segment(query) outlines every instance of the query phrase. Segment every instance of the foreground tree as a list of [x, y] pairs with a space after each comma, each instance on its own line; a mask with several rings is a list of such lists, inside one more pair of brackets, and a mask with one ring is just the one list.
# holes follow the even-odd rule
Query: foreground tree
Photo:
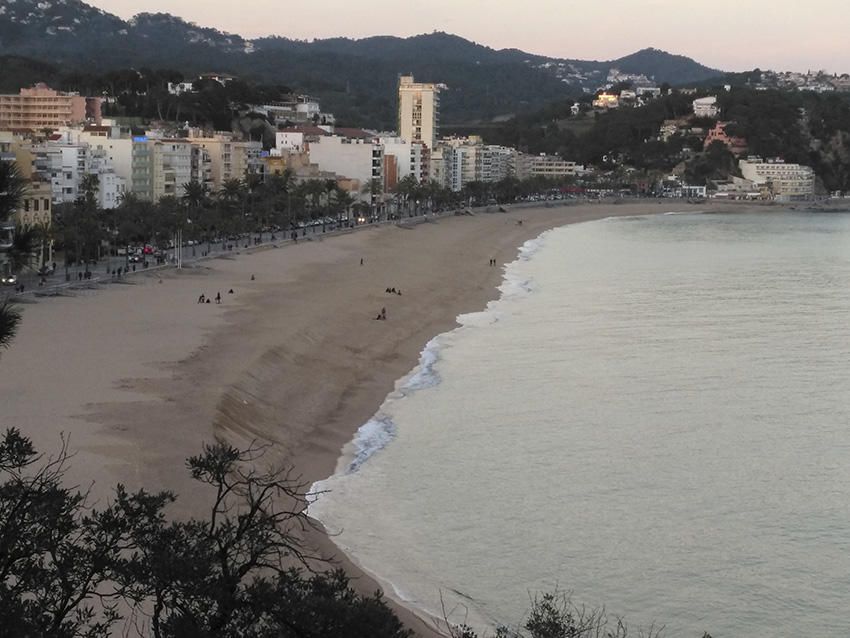
[[[89, 509], [86, 493], [63, 485], [69, 457], [65, 445], [53, 459], [38, 455], [30, 440], [12, 428], [0, 440], [0, 636], [68, 638], [114, 636], [121, 624], [157, 638], [240, 636], [261, 638], [342, 635], [354, 638], [406, 638], [410, 636], [380, 596], [363, 597], [354, 592], [342, 572], [305, 573], [304, 566], [313, 558], [302, 542], [302, 532], [312, 524], [303, 512], [307, 496], [303, 486], [287, 472], [258, 469], [262, 449], [242, 451], [223, 443], [212, 444], [186, 463], [193, 478], [210, 488], [210, 504], [207, 517], [171, 522], [164, 512], [177, 499], [170, 493], [128, 492], [118, 485], [113, 501], [101, 510]], [[120, 616], [126, 610], [134, 611], [130, 619]]]

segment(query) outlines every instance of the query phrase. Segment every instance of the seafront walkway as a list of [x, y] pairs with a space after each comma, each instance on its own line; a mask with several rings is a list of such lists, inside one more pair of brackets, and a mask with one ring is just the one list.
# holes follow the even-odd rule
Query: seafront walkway
[[[19, 274], [19, 281], [24, 287], [23, 293], [16, 291], [14, 286], [0, 288], [0, 303], [5, 300], [15, 303], [32, 303], [38, 297], [73, 295], [75, 291], [95, 289], [110, 284], [132, 284], [136, 277], [178, 269], [177, 248], [165, 250], [165, 262], [158, 264], [131, 263], [127, 256], [113, 256], [87, 266], [81, 265], [66, 268], [58, 264], [54, 272], [43, 277], [34, 272]], [[206, 260], [273, 248], [279, 248], [305, 241], [314, 241], [373, 228], [391, 225], [405, 227], [462, 213], [461, 211], [449, 210], [390, 220], [384, 220], [340, 227], [333, 224], [318, 224], [298, 229], [296, 240], [292, 239], [289, 232], [243, 234], [238, 237], [214, 242], [203, 242], [182, 246], [179, 255], [182, 268], [193, 267]], [[494, 212], [499, 207], [490, 206], [477, 208], [473, 212]], [[116, 274], [120, 267], [121, 275]]]

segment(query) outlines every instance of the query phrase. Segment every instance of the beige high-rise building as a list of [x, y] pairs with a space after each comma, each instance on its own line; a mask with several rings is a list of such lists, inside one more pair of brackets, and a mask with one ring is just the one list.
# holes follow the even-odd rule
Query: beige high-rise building
[[399, 77], [399, 136], [407, 142], [421, 141], [431, 150], [435, 149], [439, 126], [439, 95], [440, 87], [435, 84], [415, 83], [412, 75]]
[[69, 93], [62, 93], [49, 88], [44, 84], [38, 84], [31, 88], [23, 88], [18, 95], [10, 94], [0, 95], [0, 129], [23, 129], [36, 130], [46, 128], [57, 128], [63, 126], [82, 123], [90, 120], [100, 124], [102, 98], [89, 98]]

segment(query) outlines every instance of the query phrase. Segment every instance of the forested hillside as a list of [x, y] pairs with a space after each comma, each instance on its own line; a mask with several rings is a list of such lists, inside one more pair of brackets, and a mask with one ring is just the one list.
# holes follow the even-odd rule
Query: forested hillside
[[[170, 68], [189, 76], [205, 72], [226, 72], [255, 83], [288, 85], [321, 98], [325, 107], [349, 123], [388, 129], [394, 123], [396, 82], [400, 73], [414, 73], [418, 80], [446, 84], [441, 107], [444, 122], [486, 121], [496, 117], [534, 111], [555, 100], [577, 97], [604, 84], [612, 68], [646, 76], [651, 82], [679, 84], [701, 81], [722, 74], [690, 59], [649, 48], [618, 60], [596, 61], [550, 58], [512, 49], [496, 50], [450, 34], [437, 32], [406, 38], [384, 36], [359, 39], [337, 38], [307, 41], [270, 37], [253, 40], [192, 24], [172, 15], [142, 13], [126, 21], [77, 0], [20, 0], [3, 4], [0, 14], [0, 55], [22, 56], [56, 65], [63, 74], [73, 71], [95, 73], [124, 68]], [[44, 79], [45, 74], [32, 67], [29, 74], [20, 75], [26, 84]], [[4, 78], [6, 87], [14, 83]]]

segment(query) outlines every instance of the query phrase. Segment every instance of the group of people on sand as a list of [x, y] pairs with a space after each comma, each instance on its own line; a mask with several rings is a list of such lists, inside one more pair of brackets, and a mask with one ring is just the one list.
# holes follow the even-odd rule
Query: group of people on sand
[[[385, 288], [385, 293], [390, 294], [401, 296], [402, 292], [400, 288], [390, 287]], [[387, 318], [386, 308], [384, 306], [375, 318], [375, 320], [386, 320]]]
[[496, 266], [497, 264], [497, 260], [493, 258], [492, 257], [489, 261], [489, 266]]
[[[199, 297], [197, 302], [198, 304], [211, 303], [213, 298], [208, 297], [202, 293]], [[216, 296], [214, 298], [216, 304], [220, 304], [222, 299], [221, 293], [217, 292]], [[228, 294], [234, 294], [234, 290], [232, 288], [228, 290]]]

